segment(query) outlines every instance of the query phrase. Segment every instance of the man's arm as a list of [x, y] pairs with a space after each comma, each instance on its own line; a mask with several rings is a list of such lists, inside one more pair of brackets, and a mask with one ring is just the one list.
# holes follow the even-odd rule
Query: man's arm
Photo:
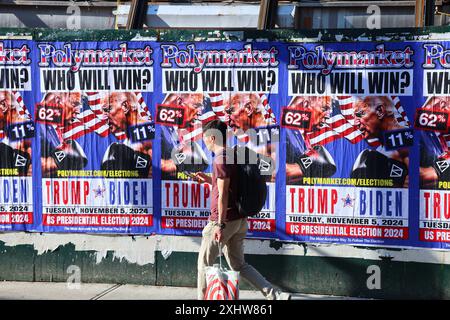
[[191, 176], [193, 179], [194, 180], [200, 183], [206, 183], [211, 185], [212, 183], [212, 178], [211, 176], [206, 174], [207, 173], [199, 172], [195, 172], [197, 173], [193, 173]]
[[226, 214], [226, 211], [228, 207], [229, 191], [230, 178], [218, 178], [217, 180], [217, 184], [219, 196], [218, 203], [218, 222], [219, 226], [217, 227], [215, 231], [215, 239], [220, 242], [222, 239], [222, 230], [220, 226], [223, 222], [223, 219]]

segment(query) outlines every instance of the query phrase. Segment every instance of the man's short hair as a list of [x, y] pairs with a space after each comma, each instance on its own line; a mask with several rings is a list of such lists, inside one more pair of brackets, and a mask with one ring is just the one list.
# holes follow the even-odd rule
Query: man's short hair
[[[203, 135], [205, 136], [209, 136], [213, 135], [217, 137], [216, 138], [217, 142], [223, 144], [221, 145], [225, 145], [227, 129], [227, 125], [223, 122], [219, 120], [212, 120], [203, 125]], [[217, 135], [221, 134], [222, 139], [220, 139]]]

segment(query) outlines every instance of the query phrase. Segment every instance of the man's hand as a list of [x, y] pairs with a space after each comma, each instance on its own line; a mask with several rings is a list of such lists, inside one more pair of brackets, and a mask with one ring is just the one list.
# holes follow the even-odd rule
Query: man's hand
[[214, 239], [219, 242], [221, 242], [223, 238], [222, 232], [222, 228], [221, 230], [220, 226], [216, 226], [214, 232]]
[[286, 166], [286, 173], [287, 181], [291, 182], [292, 183], [296, 182], [300, 182], [303, 175], [299, 164], [295, 163], [293, 164], [287, 163]]
[[197, 172], [192, 175], [193, 180], [197, 181], [199, 183], [205, 183], [212, 184], [212, 177], [202, 172]]
[[161, 169], [163, 172], [167, 172], [171, 173], [176, 172], [177, 168], [173, 160], [171, 159], [161, 159]]
[[[48, 156], [50, 157], [41, 157], [41, 161], [42, 171], [43, 175], [47, 176], [53, 173], [57, 173], [55, 172], [59, 169], [58, 168], [55, 161], [52, 157]], [[30, 168], [32, 167], [31, 165]]]

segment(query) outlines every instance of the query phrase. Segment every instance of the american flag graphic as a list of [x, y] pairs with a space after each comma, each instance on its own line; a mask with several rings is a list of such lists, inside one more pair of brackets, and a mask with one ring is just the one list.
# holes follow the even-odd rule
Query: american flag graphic
[[353, 120], [353, 106], [355, 102], [351, 96], [344, 96], [336, 98], [339, 104], [339, 108], [334, 107], [330, 116], [326, 121], [319, 129], [304, 133], [305, 138], [311, 146], [319, 145], [323, 145], [344, 137], [352, 143], [356, 143], [364, 139], [361, 133], [352, 122]]
[[[362, 134], [355, 125], [354, 109], [358, 98], [351, 96], [336, 96], [335, 98], [338, 103], [338, 107], [336, 106], [333, 108], [331, 116], [326, 121], [318, 130], [303, 133], [305, 138], [311, 146], [319, 145], [323, 145], [342, 138], [345, 138], [353, 144], [357, 143], [364, 139]], [[390, 97], [394, 104], [395, 117], [399, 123], [404, 126], [409, 126], [409, 122], [406, 113], [401, 105], [399, 97]], [[366, 140], [368, 144], [373, 147], [377, 147], [381, 146], [381, 141], [377, 138], [376, 138]]]
[[[232, 93], [227, 93], [228, 97], [223, 93], [205, 93], [205, 98], [209, 98], [211, 103], [204, 104], [202, 110], [199, 111], [199, 116], [186, 128], [179, 128], [178, 131], [180, 141], [186, 143], [200, 140], [202, 136], [202, 125], [212, 120], [218, 119], [224, 122], [226, 121], [225, 104], [225, 100], [232, 97]], [[264, 116], [267, 125], [271, 125], [276, 124], [276, 118], [268, 102], [268, 97], [264, 94], [259, 94], [260, 99], [261, 101], [260, 110]], [[247, 142], [250, 138], [245, 134], [236, 137], [242, 141]]]
[[[105, 93], [93, 92], [86, 92], [85, 96], [87, 99], [87, 103], [82, 103], [82, 107], [81, 111], [72, 122], [71, 124], [63, 129], [62, 136], [63, 140], [72, 139], [76, 139], [93, 131], [102, 137], [107, 137], [110, 133], [107, 118], [102, 110], [102, 102], [105, 96]], [[135, 92], [138, 102], [138, 111], [141, 119], [146, 122], [151, 122], [152, 120], [151, 114], [140, 92]], [[119, 140], [123, 140], [127, 137], [125, 132], [121, 132], [115, 133], [115, 137]]]
[[401, 105], [400, 100], [397, 96], [392, 96], [391, 98], [394, 104], [395, 109], [396, 113], [395, 112], [395, 117], [400, 125], [408, 127], [410, 126], [410, 123], [406, 114], [406, 113]]
[[202, 125], [212, 120], [219, 119], [222, 121], [225, 121], [225, 114], [224, 107], [223, 98], [221, 94], [216, 94], [212, 93], [210, 94], [205, 94], [210, 100], [211, 104], [204, 104], [202, 110], [199, 110], [199, 114], [197, 119], [196, 119], [190, 124], [185, 128], [179, 128], [179, 134], [180, 142], [187, 143], [197, 141], [201, 139], [202, 135]]
[[[10, 91], [17, 103], [16, 107], [17, 111], [17, 112], [22, 119], [26, 121], [32, 120], [32, 117], [26, 106], [20, 93], [21, 92], [15, 91]], [[0, 130], [0, 139], [4, 139], [6, 136], [6, 134], [4, 130]]]
[[[447, 97], [438, 97], [430, 96], [426, 101], [421, 108], [430, 109], [434, 111], [441, 111], [442, 107], [441, 105], [442, 101], [446, 101], [444, 102], [447, 103], [448, 99]], [[435, 134], [437, 138], [438, 138], [443, 151], [443, 155], [448, 158], [449, 156], [450, 158], [450, 134], [437, 131], [434, 131]], [[448, 107], [450, 110], [450, 104]]]

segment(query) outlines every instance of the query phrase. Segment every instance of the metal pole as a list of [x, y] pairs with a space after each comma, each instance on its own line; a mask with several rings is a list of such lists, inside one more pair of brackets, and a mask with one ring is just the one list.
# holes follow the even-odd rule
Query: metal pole
[[423, 27], [424, 25], [424, 14], [425, 4], [425, 0], [416, 0], [415, 13], [415, 26], [418, 27]]
[[278, 0], [269, 0], [270, 4], [269, 5], [269, 10], [267, 22], [267, 29], [271, 29], [275, 28], [276, 18], [277, 18], [278, 6]]
[[278, 1], [279, 0], [261, 0], [260, 4], [260, 8], [258, 20], [258, 24], [257, 29], [260, 30], [267, 29], [271, 29], [275, 27], [275, 23], [277, 15]]
[[433, 26], [434, 24], [435, 3], [435, 0], [428, 0], [426, 1], [425, 18], [425, 26]]
[[144, 18], [146, 14], [146, 9], [147, 1], [145, 0], [132, 0], [128, 17], [126, 28], [127, 30], [134, 29], [141, 29], [143, 25]]
[[258, 30], [262, 30], [266, 28], [268, 11], [269, 11], [269, 0], [261, 0], [260, 4], [260, 8], [258, 20], [258, 24], [257, 28]]

